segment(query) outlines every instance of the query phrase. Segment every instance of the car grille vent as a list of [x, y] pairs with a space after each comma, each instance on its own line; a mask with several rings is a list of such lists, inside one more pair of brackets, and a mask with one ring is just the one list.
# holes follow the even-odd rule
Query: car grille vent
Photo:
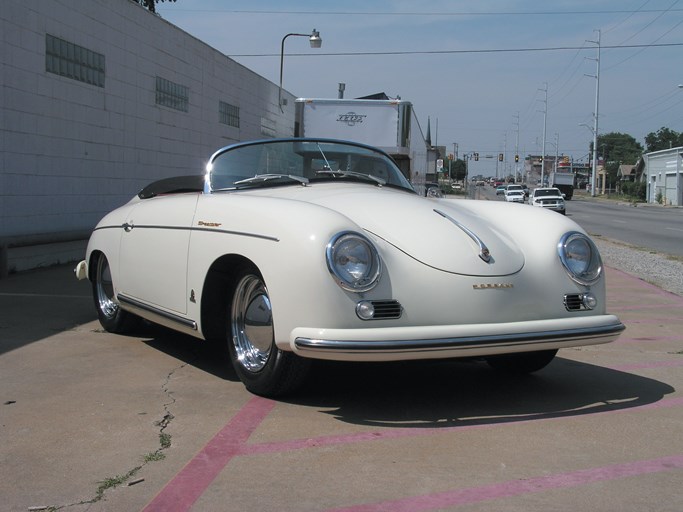
[[373, 319], [396, 319], [401, 317], [403, 308], [397, 300], [377, 300], [375, 301], [371, 301], [375, 311]]
[[583, 297], [581, 294], [568, 294], [564, 296], [564, 305], [568, 311], [578, 311], [588, 309], [584, 306]]

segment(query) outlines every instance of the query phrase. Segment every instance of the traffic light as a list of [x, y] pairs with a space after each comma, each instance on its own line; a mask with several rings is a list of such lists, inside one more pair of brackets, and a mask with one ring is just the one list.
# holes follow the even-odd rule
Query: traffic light
[[517, 153], [515, 156], [515, 162], [518, 163], [519, 161], [519, 156]]
[[544, 157], [542, 156], [540, 156], [540, 162], [542, 165]]
[[474, 155], [474, 160], [477, 161], [479, 160], [479, 154], [475, 152]]
[[503, 162], [504, 158], [504, 154], [503, 153], [499, 153], [498, 157], [498, 161], [501, 162]]

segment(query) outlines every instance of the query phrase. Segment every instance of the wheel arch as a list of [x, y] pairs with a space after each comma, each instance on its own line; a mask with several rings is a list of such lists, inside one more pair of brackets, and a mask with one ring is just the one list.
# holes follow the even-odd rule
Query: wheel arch
[[203, 337], [207, 340], [224, 340], [226, 336], [226, 321], [227, 309], [236, 285], [236, 278], [242, 270], [248, 267], [258, 269], [257, 265], [247, 257], [237, 254], [228, 254], [219, 257], [210, 266], [204, 280], [201, 299], [201, 323]]
[[103, 251], [95, 249], [90, 254], [87, 262], [88, 276], [88, 281], [93, 282], [95, 278], [96, 268], [96, 264], [98, 259], [100, 255], [105, 253]]

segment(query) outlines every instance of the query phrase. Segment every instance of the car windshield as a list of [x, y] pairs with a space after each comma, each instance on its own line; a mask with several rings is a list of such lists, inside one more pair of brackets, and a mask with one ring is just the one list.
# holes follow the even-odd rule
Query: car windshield
[[370, 147], [337, 141], [309, 139], [278, 139], [266, 141], [238, 144], [221, 149], [213, 155], [207, 167], [211, 190], [230, 190], [246, 188], [275, 186], [287, 184], [302, 185], [318, 182], [338, 180], [349, 180], [367, 183], [374, 186], [389, 186], [398, 187], [413, 191], [412, 187], [393, 161], [385, 154]]
[[560, 196], [561, 198], [561, 192], [557, 189], [539, 189], [534, 192], [534, 196], [537, 197], [556, 196]]

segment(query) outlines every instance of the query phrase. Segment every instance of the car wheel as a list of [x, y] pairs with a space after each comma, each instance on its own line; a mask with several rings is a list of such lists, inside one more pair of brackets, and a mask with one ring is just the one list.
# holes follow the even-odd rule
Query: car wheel
[[229, 340], [230, 357], [235, 371], [248, 390], [256, 394], [266, 396], [279, 396], [293, 391], [300, 386], [307, 372], [310, 362], [291, 352], [283, 351], [277, 348], [274, 339], [274, 328], [271, 304], [266, 286], [256, 269], [248, 269], [238, 277], [230, 307]]
[[100, 324], [108, 331], [114, 333], [120, 333], [128, 331], [135, 325], [137, 318], [133, 315], [121, 309], [115, 297], [113, 282], [110, 267], [107, 259], [104, 254], [99, 254], [96, 261], [94, 277], [92, 281], [93, 295], [94, 301]]
[[525, 352], [492, 356], [486, 359], [487, 363], [496, 370], [507, 374], [518, 375], [532, 373], [542, 369], [548, 365], [554, 358], [558, 350], [545, 350], [547, 351]]

